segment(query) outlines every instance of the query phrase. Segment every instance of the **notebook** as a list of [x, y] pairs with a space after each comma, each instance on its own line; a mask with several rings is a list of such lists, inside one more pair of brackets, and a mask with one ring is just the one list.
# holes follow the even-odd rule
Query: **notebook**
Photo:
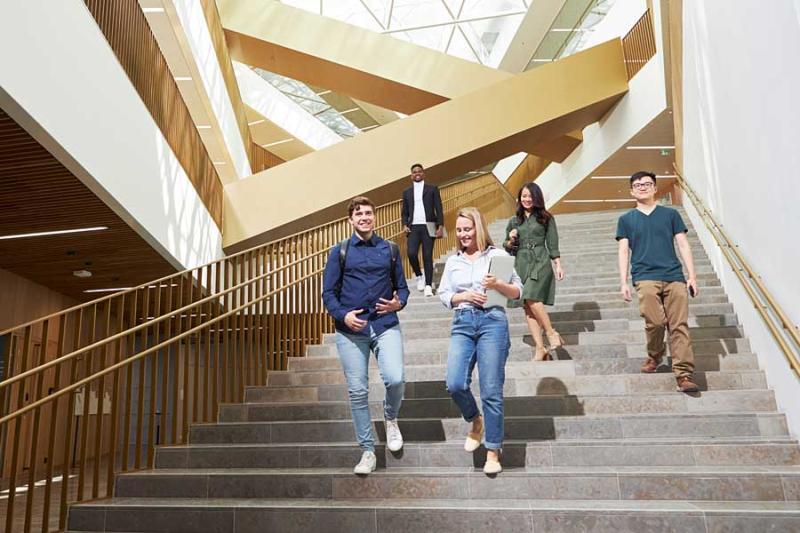
[[[499, 280], [510, 282], [514, 269], [515, 258], [512, 256], [493, 256], [490, 261], [489, 273], [493, 275]], [[498, 291], [490, 288], [487, 292], [487, 301], [484, 307], [501, 306], [506, 307], [508, 298]]]

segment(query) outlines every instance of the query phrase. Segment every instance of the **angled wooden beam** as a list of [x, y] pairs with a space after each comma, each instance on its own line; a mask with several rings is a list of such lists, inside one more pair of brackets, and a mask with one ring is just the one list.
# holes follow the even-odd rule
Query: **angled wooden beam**
[[[295, 79], [308, 84], [326, 88], [372, 104], [409, 115], [510, 78], [513, 74], [474, 63], [433, 50], [276, 2], [261, 0], [217, 0], [231, 55], [235, 60]], [[555, 148], [545, 142], [542, 146], [528, 146], [525, 150], [552, 160], [563, 161], [563, 143], [558, 143]]]
[[224, 246], [234, 250], [311, 226], [339, 211], [343, 202], [366, 191], [378, 202], [394, 199], [408, 176], [410, 163], [421, 162], [428, 170], [428, 181], [438, 182], [518, 152], [543, 140], [561, 137], [600, 119], [627, 90], [627, 79], [620, 40], [616, 39], [562, 60], [505, 80], [443, 103], [344, 142], [291, 161], [226, 187]]

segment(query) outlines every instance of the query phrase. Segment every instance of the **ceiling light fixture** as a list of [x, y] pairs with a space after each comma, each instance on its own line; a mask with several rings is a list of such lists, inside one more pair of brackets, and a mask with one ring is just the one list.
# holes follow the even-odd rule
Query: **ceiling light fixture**
[[83, 269], [85, 270], [79, 270], [73, 271], [73, 276], [81, 278], [88, 278], [92, 276], [92, 274], [90, 271]]
[[177, 76], [173, 79], [175, 79], [175, 81], [191, 81], [192, 79], [192, 77], [188, 76]]
[[361, 109], [359, 107], [355, 107], [344, 111], [340, 111], [341, 116], [342, 115], [357, 111]]
[[145, 13], [164, 13], [165, 9], [162, 7], [146, 7], [141, 10]]
[[214, 161], [213, 164], [216, 165], [224, 165], [227, 163], [224, 161]]
[[[629, 180], [631, 176], [625, 175], [620, 175], [618, 176], [593, 176], [589, 179], [596, 180]], [[657, 173], [656, 177], [657, 179], [664, 178], [676, 178], [677, 176], [673, 174], [658, 175]]]
[[626, 202], [635, 202], [635, 199], [630, 198], [628, 199], [601, 199], [579, 200], [563, 200], [564, 203], [603, 203]]
[[47, 236], [59, 235], [97, 231], [107, 230], [109, 228], [105, 226], [99, 226], [95, 227], [83, 228], [67, 230], [60, 230], [45, 232], [39, 232], [31, 233], [0, 236], [0, 240], [4, 240], [24, 238], [29, 238]]
[[321, 96], [329, 94], [333, 91], [329, 90], [324, 90], [324, 91], [317, 93], [316, 92], [317, 96]]
[[93, 289], [89, 289], [82, 291], [85, 293], [96, 293], [115, 292], [124, 291], [132, 289], [134, 287], [118, 287], [116, 288], [111, 288]]
[[266, 122], [266, 120], [264, 119], [260, 119], [252, 122], [248, 122], [248, 126], [253, 126], [262, 123]]
[[288, 139], [281, 140], [261, 145], [262, 147], [266, 148], [282, 144], [293, 141], [294, 140], [293, 138]]
[[366, 126], [368, 127], [361, 128], [361, 131], [367, 131], [378, 127], [379, 126], [377, 123], [376, 125]]
[[674, 145], [670, 146], [664, 145], [666, 146], [627, 146], [626, 148], [629, 150], [661, 150], [674, 149], [675, 147]]
[[197, 125], [197, 129], [211, 129], [212, 127], [213, 126], [207, 125]]

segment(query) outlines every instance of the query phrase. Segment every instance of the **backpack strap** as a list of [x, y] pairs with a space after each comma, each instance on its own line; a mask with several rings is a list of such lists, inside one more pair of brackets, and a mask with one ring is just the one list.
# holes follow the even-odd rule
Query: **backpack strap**
[[[339, 254], [338, 254], [340, 270], [340, 276], [336, 287], [337, 295], [341, 290], [341, 286], [342, 286], [347, 254], [350, 239], [348, 238], [339, 243]], [[390, 246], [391, 260], [391, 268], [390, 273], [393, 289], [397, 289], [396, 276], [395, 272], [397, 260], [399, 256], [399, 246], [394, 242], [390, 240], [387, 240]]]

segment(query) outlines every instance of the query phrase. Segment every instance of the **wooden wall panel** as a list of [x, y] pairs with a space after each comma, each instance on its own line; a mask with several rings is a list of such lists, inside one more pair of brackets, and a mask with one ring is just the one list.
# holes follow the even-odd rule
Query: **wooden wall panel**
[[0, 331], [62, 310], [77, 304], [77, 300], [51, 290], [40, 284], [33, 282], [7, 270], [0, 269]]

